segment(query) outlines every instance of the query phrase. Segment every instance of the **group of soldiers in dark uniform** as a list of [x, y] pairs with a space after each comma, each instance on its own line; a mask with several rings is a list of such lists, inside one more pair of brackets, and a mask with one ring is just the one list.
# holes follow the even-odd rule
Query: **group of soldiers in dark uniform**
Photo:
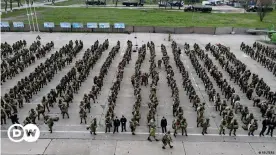
[[275, 77], [276, 75], [276, 62], [275, 64], [276, 57], [276, 53], [274, 50], [274, 49], [265, 46], [257, 42], [254, 42], [252, 48], [250, 45], [246, 45], [246, 44], [242, 42], [240, 46], [240, 49], [245, 53], [250, 56], [250, 57], [258, 62], [266, 68], [271, 72], [272, 72]]

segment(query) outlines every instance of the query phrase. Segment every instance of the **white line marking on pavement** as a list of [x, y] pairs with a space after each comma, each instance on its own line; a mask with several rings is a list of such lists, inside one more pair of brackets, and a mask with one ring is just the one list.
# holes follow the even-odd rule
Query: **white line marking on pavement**
[[[53, 133], [90, 133], [90, 131], [53, 131]], [[229, 135], [225, 135], [213, 134], [206, 134], [203, 136], [215, 136], [230, 137]], [[134, 134], [139, 135], [147, 135], [150, 133], [146, 132], [137, 132]], [[248, 137], [248, 135], [244, 134], [237, 134], [236, 137]], [[133, 133], [130, 132], [121, 132], [118, 134], [129, 135]], [[202, 136], [202, 134], [188, 134], [188, 136]], [[102, 132], [95, 132], [98, 134], [112, 134], [112, 132], [108, 133]], [[48, 133], [50, 132], [45, 130], [39, 132], [43, 133]], [[158, 133], [155, 134], [161, 135], [165, 133], [158, 132]], [[1, 130], [1, 132], [7, 132], [7, 130]], [[253, 136], [254, 137], [258, 137], [257, 138], [260, 136]], [[276, 137], [276, 136], [272, 136], [275, 137]], [[171, 134], [173, 134], [172, 132]], [[251, 137], [252, 137], [252, 136], [249, 136]]]

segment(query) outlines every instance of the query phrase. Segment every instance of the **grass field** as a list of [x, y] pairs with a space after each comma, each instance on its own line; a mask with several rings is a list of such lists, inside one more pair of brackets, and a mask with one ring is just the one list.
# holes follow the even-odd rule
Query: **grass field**
[[[259, 17], [254, 13], [238, 14], [232, 13], [226, 14], [217, 13], [211, 14], [201, 13], [181, 12], [158, 10], [140, 10], [122, 9], [100, 8], [37, 8], [38, 15], [38, 19], [39, 23], [48, 22], [53, 22], [57, 25], [61, 22], [81, 22], [85, 24], [88, 22], [107, 22], [111, 23], [119, 22], [123, 22], [127, 25], [144, 26], [169, 26], [173, 27], [198, 26], [207, 26], [209, 27], [216, 26], [251, 27], [255, 27], [266, 28], [272, 25], [272, 24], [276, 25], [276, 13], [275, 11], [268, 14], [265, 18], [263, 22], [259, 22]], [[7, 14], [1, 14], [2, 21], [24, 21], [26, 24], [27, 22], [26, 10], [17, 10], [19, 11], [10, 12]]]

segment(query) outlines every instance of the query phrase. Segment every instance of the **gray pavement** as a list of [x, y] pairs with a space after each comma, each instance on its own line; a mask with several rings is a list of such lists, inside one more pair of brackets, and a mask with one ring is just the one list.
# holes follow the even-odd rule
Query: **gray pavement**
[[[68, 33], [1, 33], [2, 42], [6, 41], [12, 43], [21, 39], [26, 39], [28, 45], [32, 42], [38, 34], [41, 36], [42, 44], [53, 40], [55, 44], [55, 49], [50, 52], [54, 52], [71, 40], [81, 39], [84, 43], [84, 47], [74, 60], [74, 62], [81, 58], [85, 50], [91, 46], [98, 39], [101, 44], [108, 37], [110, 44], [109, 49], [104, 52], [102, 56], [77, 94], [74, 95], [74, 100], [69, 109], [70, 119], [62, 119], [57, 105], [54, 106], [48, 114], [54, 116], [58, 115], [61, 119], [55, 123], [52, 134], [49, 133], [47, 127], [42, 120], [37, 121], [39, 127], [41, 131], [40, 139], [35, 143], [12, 143], [7, 137], [7, 130], [11, 123], [8, 119], [7, 125], [1, 125], [1, 140], [2, 154], [94, 154], [115, 155], [129, 154], [133, 155], [140, 154], [147, 154], [150, 150], [152, 155], [179, 154], [193, 155], [200, 154], [208, 154], [212, 155], [217, 154], [231, 155], [236, 154], [250, 155], [259, 154], [259, 151], [274, 151], [276, 154], [276, 137], [258, 137], [262, 119], [258, 108], [252, 106], [252, 101], [250, 101], [239, 91], [239, 87], [235, 84], [230, 82], [241, 95], [241, 104], [249, 106], [250, 111], [257, 117], [260, 126], [258, 131], [255, 132], [255, 137], [248, 137], [246, 132], [240, 128], [237, 132], [237, 137], [229, 137], [227, 129], [225, 137], [218, 135], [218, 128], [221, 118], [214, 108], [213, 103], [209, 103], [203, 84], [196, 74], [188, 57], [183, 53], [181, 59], [189, 73], [197, 92], [202, 100], [207, 103], [206, 116], [211, 119], [211, 125], [206, 136], [201, 136], [201, 128], [196, 128], [196, 114], [181, 85], [182, 79], [174, 61], [172, 51], [170, 46], [171, 42], [167, 42], [168, 34], [149, 34], [145, 33], [127, 34]], [[142, 116], [140, 126], [137, 127], [137, 136], [132, 136], [127, 122], [127, 128], [128, 132], [112, 134], [113, 133], [104, 133], [104, 121], [103, 116], [106, 110], [107, 97], [117, 71], [117, 67], [125, 51], [127, 40], [131, 40], [135, 46], [136, 42], [139, 47], [149, 41], [154, 41], [156, 48], [156, 60], [161, 59], [162, 56], [160, 44], [164, 44], [167, 48], [168, 53], [170, 57], [170, 63], [175, 73], [175, 79], [180, 92], [180, 105], [184, 110], [184, 116], [188, 122], [188, 137], [179, 135], [173, 139], [174, 149], [161, 150], [161, 142], [155, 142], [151, 143], [147, 141], [148, 131], [146, 120], [146, 116], [148, 112], [147, 102], [149, 101], [149, 87], [142, 86], [142, 104], [140, 111]], [[172, 35], [172, 37], [182, 48], [185, 42], [192, 44], [197, 43], [202, 47], [209, 42], [213, 44], [220, 43], [230, 47], [239, 59], [244, 62], [253, 73], [257, 73], [261, 77], [271, 86], [272, 90], [276, 90], [276, 78], [271, 73], [266, 70], [261, 68], [262, 66], [239, 50], [240, 43], [252, 44], [256, 40], [263, 39], [265, 36], [235, 35], [208, 35], [186, 34], [184, 35]], [[88, 93], [92, 85], [93, 77], [97, 75], [109, 52], [119, 39], [121, 43], [120, 51], [116, 56], [112, 63], [108, 73], [104, 80], [104, 85], [101, 92], [95, 104], [92, 103], [92, 108], [87, 121], [90, 122], [91, 117], [96, 117], [99, 122], [98, 132], [98, 136], [90, 135], [86, 129], [86, 125], [80, 124], [79, 113], [79, 103], [85, 93]], [[123, 114], [129, 121], [131, 117], [132, 107], [134, 103], [133, 89], [130, 80], [131, 75], [134, 73], [134, 67], [137, 57], [137, 53], [132, 53], [132, 59], [125, 69], [123, 81], [118, 95], [117, 104], [115, 108], [115, 113], [119, 118]], [[162, 68], [157, 70], [160, 74], [157, 95], [160, 102], [157, 109], [158, 133], [158, 138], [162, 137], [160, 125], [160, 120], [164, 116], [168, 119], [168, 129], [172, 131], [171, 125], [173, 120], [171, 90], [167, 85], [166, 74], [163, 66]], [[35, 107], [41, 101], [42, 97], [58, 84], [60, 79], [65, 75], [74, 64], [72, 63], [55, 76], [53, 80], [37, 94], [33, 96], [33, 98], [30, 104], [24, 104], [24, 108], [19, 110], [20, 122], [22, 123], [24, 118], [30, 109]], [[1, 90], [2, 94], [12, 87], [23, 77], [31, 72], [38, 65], [37, 63], [32, 65], [12, 80], [7, 81]], [[142, 72], [148, 72], [150, 54], [148, 52], [141, 68]], [[222, 72], [224, 77], [229, 81], [229, 77], [227, 73], [220, 68], [215, 59], [209, 54], [214, 63], [217, 65]], [[240, 113], [234, 116], [240, 119]], [[137, 39], [133, 38], [137, 35]]]

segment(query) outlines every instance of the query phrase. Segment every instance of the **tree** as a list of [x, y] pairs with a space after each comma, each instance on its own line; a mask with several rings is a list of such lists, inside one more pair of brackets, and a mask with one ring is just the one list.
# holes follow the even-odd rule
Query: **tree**
[[181, 7], [182, 0], [179, 0], [179, 11]]
[[116, 0], [115, 6], [117, 7], [118, 1], [119, 0]]
[[256, 3], [257, 8], [257, 12], [261, 22], [262, 22], [265, 16], [266, 16], [269, 11], [269, 8], [268, 10], [269, 6], [273, 5], [272, 4], [272, 0], [257, 0], [257, 5]]
[[5, 10], [7, 13], [8, 1], [9, 0], [4, 0], [5, 4]]
[[10, 0], [10, 9], [12, 13], [12, 6], [13, 0]]

